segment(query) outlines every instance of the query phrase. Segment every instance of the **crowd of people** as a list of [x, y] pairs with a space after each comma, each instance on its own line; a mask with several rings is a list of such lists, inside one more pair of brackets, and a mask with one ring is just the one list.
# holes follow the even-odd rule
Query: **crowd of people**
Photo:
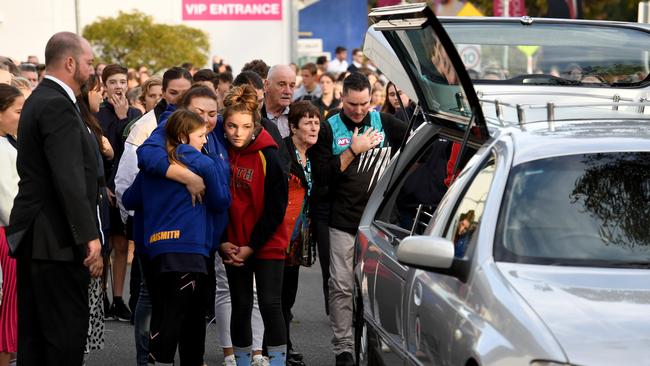
[[[353, 249], [358, 223], [375, 182], [403, 141], [416, 106], [355, 48], [349, 65], [345, 48], [339, 47], [333, 60], [321, 57], [314, 63], [268, 66], [262, 59], [252, 60], [237, 75], [218, 57], [210, 69], [197, 69], [191, 64], [172, 66], [159, 76], [144, 67], [130, 69], [118, 64], [95, 63], [89, 42], [73, 33], [63, 32], [53, 35], [45, 47], [45, 65], [32, 56], [17, 65], [8, 58], [0, 58], [0, 160], [3, 172], [0, 178], [0, 263], [3, 277], [0, 310], [0, 366], [9, 364], [16, 353], [18, 365], [82, 365], [88, 352], [104, 347], [104, 320], [132, 321], [138, 365], [173, 364], [177, 351], [182, 365], [203, 365], [206, 336], [206, 318], [216, 320], [219, 347], [223, 349], [224, 365], [305, 365], [309, 359], [295, 349], [291, 339], [292, 308], [297, 298], [300, 267], [313, 265], [317, 257], [321, 268], [325, 312], [330, 316], [336, 365], [353, 365]], [[134, 248], [128, 301], [123, 299], [130, 244]]]

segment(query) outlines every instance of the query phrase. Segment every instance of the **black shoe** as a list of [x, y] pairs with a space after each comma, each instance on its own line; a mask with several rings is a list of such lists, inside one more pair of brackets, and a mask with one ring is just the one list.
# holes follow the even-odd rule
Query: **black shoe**
[[350, 352], [343, 352], [336, 355], [336, 366], [355, 366], [354, 358]]
[[287, 353], [287, 364], [288, 362], [289, 361], [303, 361], [303, 354], [295, 351], [294, 349], [289, 349]]
[[114, 320], [114, 316], [112, 310], [112, 308], [107, 296], [105, 295], [103, 299], [104, 315], [104, 319], [107, 320]]
[[306, 366], [306, 364], [301, 360], [293, 360], [287, 359], [286, 362], [286, 366]]
[[113, 304], [111, 308], [111, 311], [114, 318], [120, 321], [129, 322], [132, 316], [131, 312], [121, 298], [114, 298]]

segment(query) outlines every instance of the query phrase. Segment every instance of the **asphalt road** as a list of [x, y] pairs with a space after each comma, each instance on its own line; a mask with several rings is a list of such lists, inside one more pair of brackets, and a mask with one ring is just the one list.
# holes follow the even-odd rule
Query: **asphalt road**
[[[301, 267], [298, 296], [293, 309], [294, 319], [292, 323], [292, 339], [295, 349], [304, 354], [306, 366], [328, 366], [334, 364], [334, 356], [331, 350], [330, 341], [332, 334], [324, 308], [321, 281], [320, 267], [319, 263], [315, 263], [311, 268]], [[107, 321], [105, 337], [106, 343], [103, 350], [91, 352], [88, 361], [87, 366], [135, 365], [135, 347], [132, 324], [115, 321]], [[221, 365], [223, 360], [221, 350], [216, 347], [216, 325], [213, 323], [208, 326], [206, 337], [206, 347], [205, 362], [210, 366]], [[128, 292], [128, 285], [124, 288]]]

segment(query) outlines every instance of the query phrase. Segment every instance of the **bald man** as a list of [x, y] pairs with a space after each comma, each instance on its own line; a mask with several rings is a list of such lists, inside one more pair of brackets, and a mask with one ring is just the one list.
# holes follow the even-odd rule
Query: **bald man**
[[26, 102], [22, 111], [18, 136], [17, 168], [20, 178], [19, 189], [10, 218], [10, 224], [7, 237], [12, 254], [17, 259], [18, 327], [18, 364], [23, 366], [40, 365], [82, 365], [89, 317], [88, 290], [90, 276], [99, 276], [102, 271], [98, 210], [100, 164], [96, 140], [79, 116], [76, 104], [82, 86], [93, 72], [93, 56], [89, 42], [73, 33], [61, 32], [51, 37], [45, 48], [46, 76]]
[[262, 112], [262, 116], [272, 121], [277, 127], [282, 137], [285, 138], [289, 136], [290, 132], [288, 121], [289, 106], [293, 99], [294, 90], [296, 83], [296, 73], [287, 65], [275, 65], [269, 69], [267, 78], [264, 82], [264, 89], [265, 95], [264, 108]]

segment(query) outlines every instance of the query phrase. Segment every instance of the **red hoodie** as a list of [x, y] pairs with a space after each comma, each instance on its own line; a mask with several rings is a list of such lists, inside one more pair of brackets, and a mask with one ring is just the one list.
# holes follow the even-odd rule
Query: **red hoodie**
[[229, 210], [229, 221], [226, 231], [228, 241], [238, 246], [251, 246], [257, 259], [284, 259], [289, 239], [286, 227], [283, 223], [288, 199], [287, 177], [283, 171], [277, 145], [271, 136], [266, 130], [262, 129], [258, 136], [244, 150], [239, 150], [229, 147], [229, 155], [231, 174], [230, 190], [232, 198], [232, 203]]

